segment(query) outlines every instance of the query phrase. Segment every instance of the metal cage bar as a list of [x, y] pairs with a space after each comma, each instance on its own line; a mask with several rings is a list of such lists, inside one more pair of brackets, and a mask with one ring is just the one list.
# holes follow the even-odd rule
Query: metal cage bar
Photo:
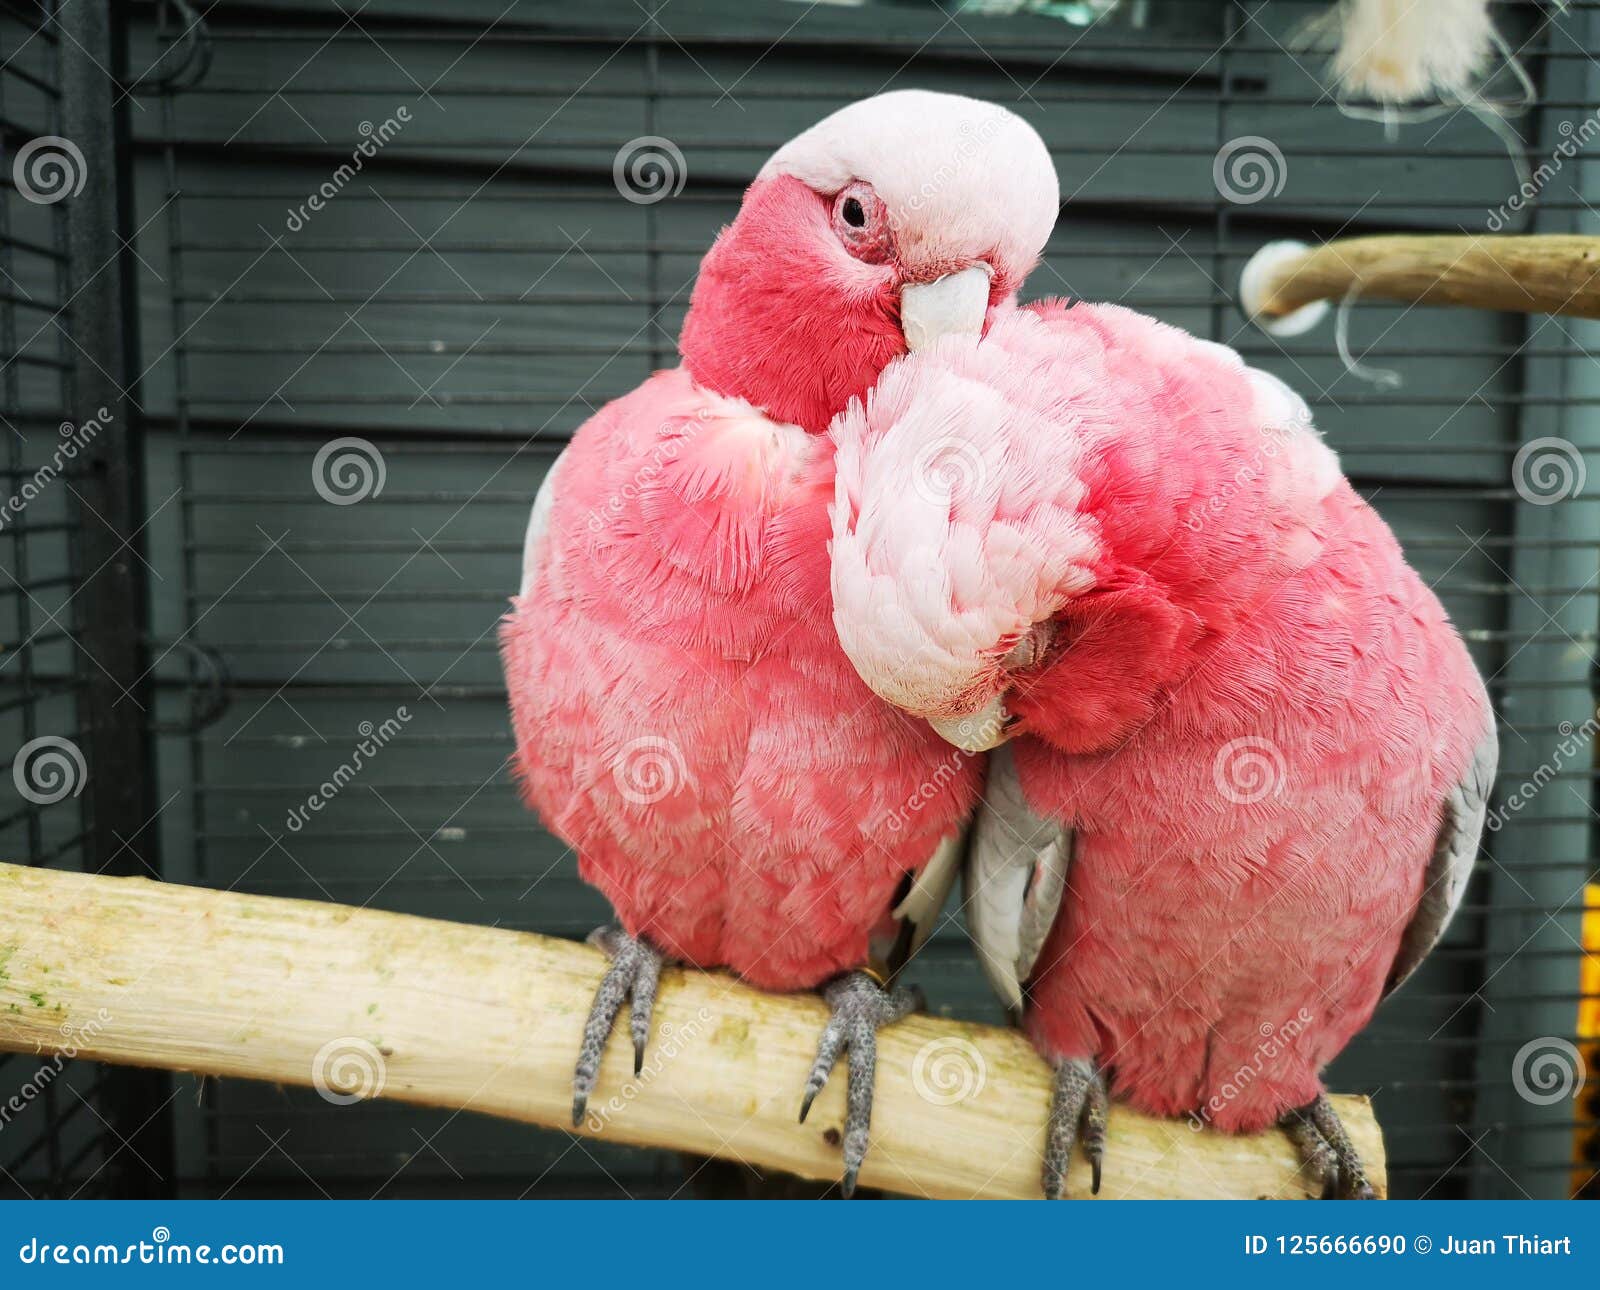
[[[10, 7], [1, 18], [0, 114], [9, 182], [0, 205], [0, 266], [7, 290], [0, 301], [7, 505], [0, 540], [8, 649], [0, 664], [0, 722], [5, 728], [18, 807], [7, 805], [0, 831], [7, 853], [41, 864], [110, 872], [155, 872], [154, 848], [142, 832], [150, 814], [148, 734], [140, 701], [144, 588], [136, 566], [142, 503], [136, 485], [140, 455], [135, 402], [118, 382], [135, 337], [123, 264], [128, 209], [126, 147], [118, 145], [120, 39], [106, 3]], [[162, 1117], [168, 1081], [164, 1075], [31, 1061], [19, 1055], [0, 1063], [6, 1122], [0, 1128], [0, 1195], [170, 1195], [170, 1127]], [[63, 1036], [86, 1021], [64, 1016]], [[41, 994], [32, 1006], [54, 1006]]]

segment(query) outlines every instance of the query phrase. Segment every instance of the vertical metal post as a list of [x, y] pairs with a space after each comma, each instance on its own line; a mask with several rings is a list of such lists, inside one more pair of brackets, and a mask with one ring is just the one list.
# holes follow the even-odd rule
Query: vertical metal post
[[[125, 60], [125, 34], [114, 28], [108, 0], [76, 0], [58, 10], [55, 20], [65, 37], [60, 50], [64, 133], [81, 151], [85, 164], [84, 186], [66, 207], [70, 271], [67, 324], [73, 344], [69, 415], [74, 426], [100, 421], [74, 484], [81, 500], [77, 551], [83, 580], [73, 600], [74, 632], [84, 656], [76, 661], [84, 682], [80, 724], [87, 733], [88, 778], [85, 791], [91, 821], [87, 863], [105, 873], [157, 875], [159, 869], [153, 802], [152, 687], [146, 674], [146, 596], [139, 533], [143, 498], [137, 401], [127, 387], [138, 379], [129, 362], [128, 254], [122, 242], [130, 230], [126, 180], [119, 168], [128, 162], [125, 97], [115, 77]], [[121, 1140], [107, 1147], [120, 1177], [114, 1188], [119, 1196], [165, 1196], [174, 1191], [168, 1074], [151, 1071], [120, 1071], [108, 1078], [102, 1100], [106, 1119]]]
[[[1591, 353], [1600, 348], [1600, 326], [1592, 321], [1530, 317], [1521, 389], [1558, 395], [1550, 404], [1527, 403], [1519, 421], [1518, 446], [1549, 455], [1535, 440], [1558, 440], [1588, 479], [1581, 492], [1549, 504], [1518, 503], [1512, 513], [1513, 545], [1505, 562], [1511, 584], [1502, 710], [1501, 773], [1496, 799], [1506, 811], [1504, 825], [1485, 840], [1494, 860], [1487, 877], [1486, 963], [1478, 1067], [1473, 1196], [1557, 1198], [1567, 1196], [1575, 1106], [1569, 1097], [1549, 1097], [1531, 1077], [1540, 1055], [1575, 1037], [1581, 952], [1578, 937], [1585, 876], [1592, 863], [1594, 811], [1593, 746], [1581, 746], [1570, 756], [1559, 750], [1568, 733], [1582, 731], [1594, 708], [1594, 639], [1600, 583], [1596, 562], [1600, 547], [1600, 429], [1595, 402], [1600, 396], [1600, 368], [1591, 358], [1571, 356], [1574, 346]], [[1543, 96], [1556, 103], [1600, 103], [1600, 74], [1586, 61], [1561, 59], [1547, 61]], [[1595, 201], [1600, 175], [1580, 156], [1568, 161], [1539, 194], [1545, 203], [1569, 208]], [[1547, 109], [1537, 140], [1535, 166], [1557, 155], [1561, 120], [1582, 121], [1580, 110]], [[1600, 228], [1590, 209], [1570, 218], [1563, 208], [1537, 217], [1536, 231], [1596, 233]], [[1600, 14], [1573, 14], [1567, 29], [1593, 51], [1600, 40]], [[1531, 780], [1542, 766], [1557, 773], [1546, 782]]]

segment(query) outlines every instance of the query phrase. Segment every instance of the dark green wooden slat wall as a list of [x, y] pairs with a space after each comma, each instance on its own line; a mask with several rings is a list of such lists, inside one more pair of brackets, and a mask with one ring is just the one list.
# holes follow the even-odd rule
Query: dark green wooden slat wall
[[[1382, 393], [1343, 372], [1327, 328], [1281, 346], [1248, 328], [1228, 300], [1242, 260], [1266, 238], [1388, 228], [1479, 228], [1516, 181], [1498, 141], [1465, 114], [1397, 132], [1339, 116], [1313, 79], [1315, 60], [1280, 50], [1306, 5], [1151, 4], [1155, 30], [1084, 33], [1044, 19], [961, 20], [912, 9], [674, 0], [653, 29], [633, 3], [486, 5], [429, 6], [374, 0], [353, 28], [330, 6], [284, 3], [212, 10], [213, 67], [199, 85], [134, 112], [151, 523], [156, 635], [191, 637], [227, 658], [233, 704], [218, 725], [161, 744], [162, 829], [171, 877], [579, 936], [606, 916], [563, 849], [522, 810], [500, 765], [510, 748], [491, 629], [516, 581], [525, 511], [555, 451], [588, 412], [668, 361], [696, 263], [767, 151], [839, 103], [895, 85], [951, 89], [1012, 104], [1047, 137], [1070, 198], [1030, 292], [1118, 300], [1229, 343], [1314, 398], [1320, 425], [1440, 590], [1488, 671], [1502, 658], [1509, 588], [1491, 542], [1475, 548], [1462, 536], [1510, 532], [1509, 461], [1526, 392], [1515, 360], [1525, 321], [1487, 314], [1363, 306], [1351, 337], [1406, 383]], [[329, 1107], [314, 1096], [231, 1083], [179, 1101], [186, 1188], [236, 1194], [672, 1194], [683, 1178], [676, 1159], [394, 1106]], [[1335, 1069], [1341, 1087], [1379, 1089], [1400, 1192], [1462, 1193], [1457, 1123], [1471, 1110], [1482, 916], [1465, 917], [1438, 958]], [[1283, 193], [1249, 208], [1221, 201], [1211, 171], [1220, 144], [1244, 134], [1270, 137], [1288, 160]], [[385, 491], [353, 507], [328, 506], [310, 486], [316, 451], [339, 435], [361, 435], [384, 452]], [[617, 149], [646, 133], [672, 138], [688, 162], [685, 191], [650, 207], [621, 200], [611, 181]], [[288, 831], [286, 814], [349, 754], [361, 722], [379, 723], [403, 703], [412, 715], [403, 736], [302, 832]], [[943, 930], [919, 975], [937, 1005], [964, 1016], [995, 1016], [956, 926]], [[412, 119], [320, 213], [288, 218], [365, 136], [404, 107]], [[163, 664], [165, 716], [185, 710], [183, 656]], [[151, 56], [156, 33], [139, 26], [135, 48]]]

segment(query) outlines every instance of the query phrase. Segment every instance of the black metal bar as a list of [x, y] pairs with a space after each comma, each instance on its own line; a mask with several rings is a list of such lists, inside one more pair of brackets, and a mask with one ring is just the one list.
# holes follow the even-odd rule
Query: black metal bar
[[[152, 745], [146, 722], [151, 700], [143, 645], [146, 601], [139, 537], [142, 500], [141, 447], [135, 400], [121, 383], [134, 369], [129, 358], [130, 278], [123, 241], [131, 232], [127, 182], [120, 172], [127, 153], [126, 103], [113, 76], [125, 66], [125, 31], [115, 30], [107, 0], [76, 0], [55, 17], [68, 40], [61, 45], [63, 128], [85, 157], [84, 187], [66, 208], [70, 262], [69, 319], [75, 345], [70, 418], [79, 427], [96, 420], [102, 426], [90, 443], [78, 492], [99, 519], [83, 524], [79, 539], [80, 567], [90, 571], [73, 603], [80, 648], [94, 660], [80, 665], [85, 678], [84, 721], [89, 730], [87, 797], [91, 822], [90, 863], [105, 872], [159, 874], [156, 833], [144, 827], [153, 812]], [[171, 1118], [164, 1112], [171, 1077], [164, 1072], [129, 1070], [108, 1081], [103, 1101], [107, 1121], [127, 1143], [131, 1158], [149, 1161], [161, 1178], [140, 1169], [119, 1169], [118, 1195], [154, 1197], [171, 1194], [173, 1147]]]

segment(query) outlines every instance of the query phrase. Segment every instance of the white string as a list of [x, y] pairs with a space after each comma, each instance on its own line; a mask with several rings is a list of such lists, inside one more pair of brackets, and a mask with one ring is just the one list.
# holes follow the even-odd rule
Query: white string
[[[1423, 123], [1464, 109], [1472, 114], [1501, 140], [1514, 167], [1519, 187], [1529, 182], [1531, 177], [1523, 141], [1510, 126], [1508, 118], [1525, 112], [1536, 102], [1537, 94], [1533, 81], [1499, 31], [1492, 28], [1489, 38], [1500, 57], [1500, 63], [1483, 77], [1479, 85], [1460, 93], [1447, 92], [1442, 102], [1430, 104], [1404, 105], [1389, 103], [1371, 105], [1354, 102], [1342, 86], [1335, 92], [1334, 101], [1337, 110], [1348, 119], [1374, 121], [1382, 125], [1386, 139], [1392, 143], [1397, 139], [1400, 126]], [[1492, 100], [1484, 93], [1487, 87], [1506, 69], [1515, 77], [1519, 92], [1516, 97], [1504, 100]]]
[[1357, 282], [1352, 284], [1338, 305], [1335, 318], [1335, 336], [1337, 352], [1347, 374], [1372, 385], [1376, 390], [1383, 391], [1399, 388], [1404, 382], [1399, 372], [1389, 369], [1365, 366], [1354, 357], [1349, 344], [1349, 319], [1355, 303], [1360, 294], [1361, 284]]

